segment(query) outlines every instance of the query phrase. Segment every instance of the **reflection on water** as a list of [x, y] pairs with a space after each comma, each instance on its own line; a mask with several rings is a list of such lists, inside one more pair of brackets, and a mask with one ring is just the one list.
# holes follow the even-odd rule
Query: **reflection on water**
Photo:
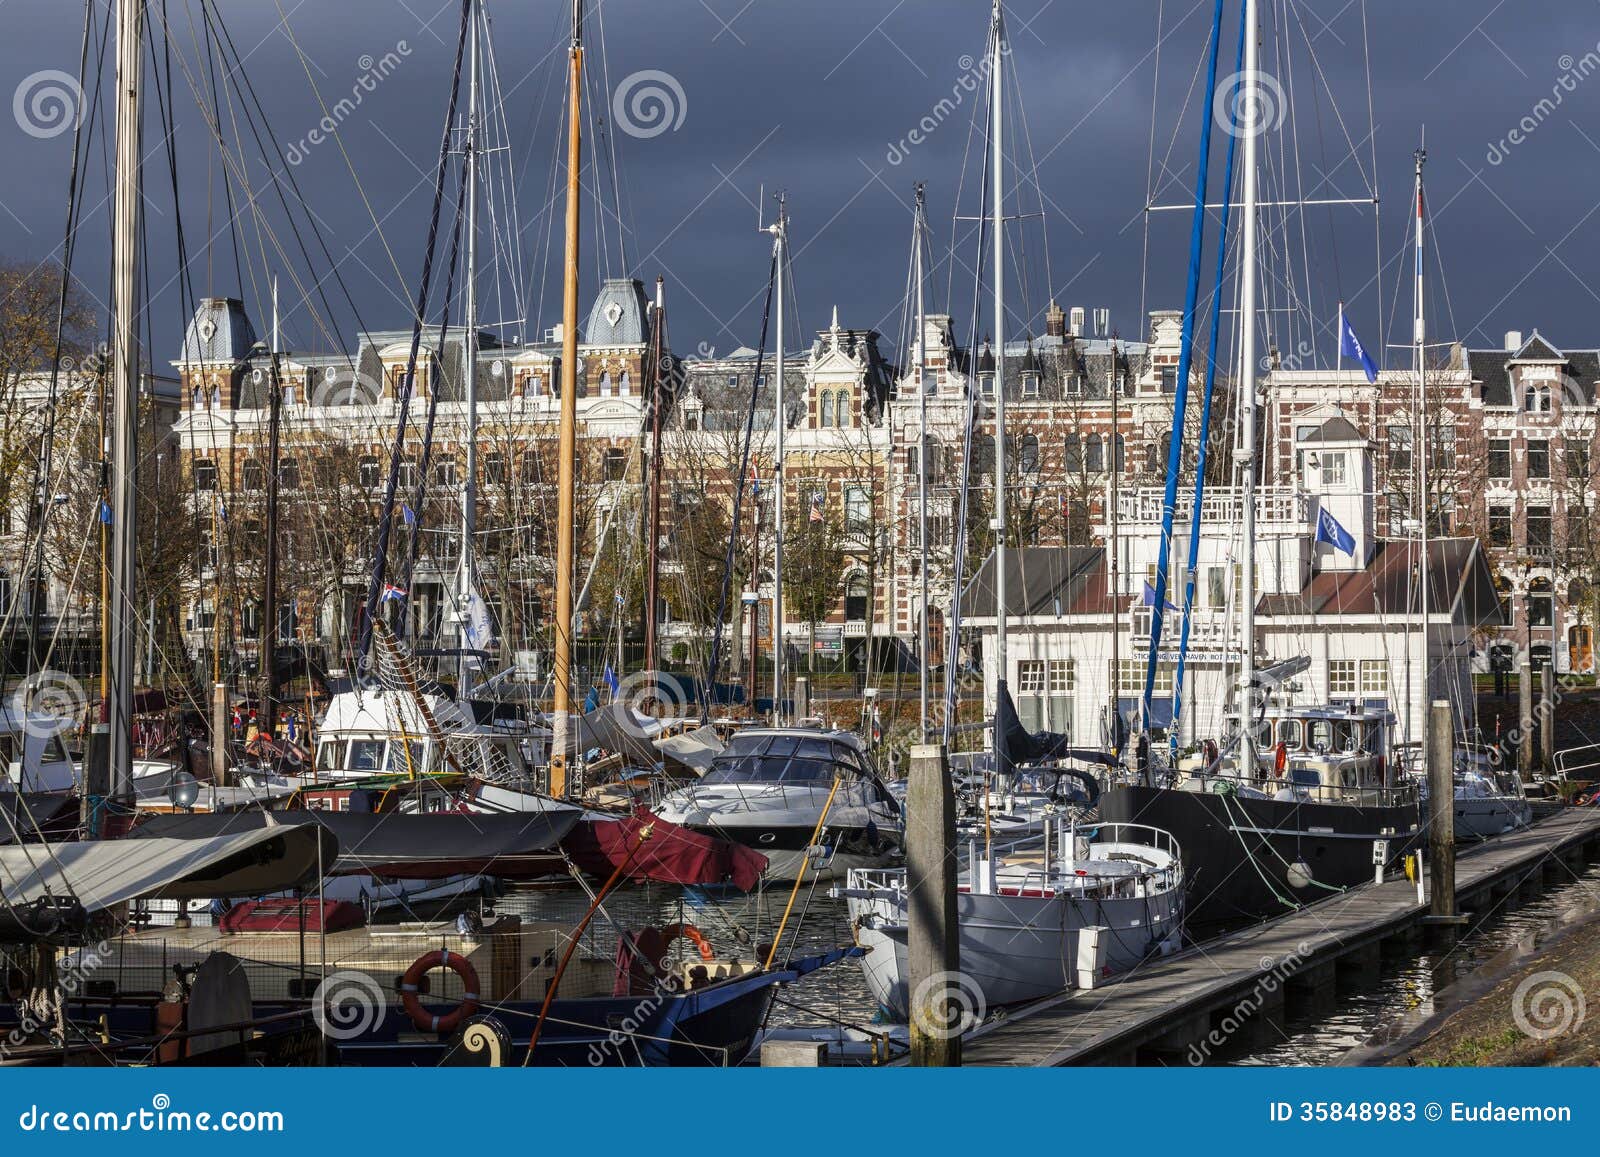
[[[705, 895], [699, 890], [663, 885], [645, 884], [623, 887], [609, 895], [584, 936], [583, 954], [613, 960], [617, 944], [617, 926], [630, 931], [682, 923], [695, 925], [709, 941], [719, 957], [752, 960], [772, 942], [791, 894], [788, 885], [748, 895]], [[855, 960], [844, 960], [779, 991], [771, 1015], [771, 1024], [870, 1023], [876, 1010]], [[778, 955], [779, 961], [853, 943], [846, 904], [827, 897], [829, 884], [803, 885], [795, 901]], [[575, 925], [590, 907], [592, 895], [573, 883], [559, 886], [516, 886], [485, 908], [485, 919], [511, 913], [527, 920], [549, 920]], [[693, 952], [693, 946], [681, 939], [673, 950], [679, 954]]]
[[1413, 1011], [1431, 1012], [1434, 995], [1475, 971], [1482, 964], [1513, 945], [1541, 938], [1555, 918], [1571, 908], [1600, 901], [1600, 865], [1590, 865], [1582, 874], [1516, 910], [1486, 917], [1451, 949], [1385, 964], [1374, 985], [1357, 991], [1339, 993], [1334, 1011], [1292, 1016], [1283, 1027], [1283, 1040], [1250, 1053], [1225, 1058], [1226, 1063], [1245, 1065], [1330, 1065]]

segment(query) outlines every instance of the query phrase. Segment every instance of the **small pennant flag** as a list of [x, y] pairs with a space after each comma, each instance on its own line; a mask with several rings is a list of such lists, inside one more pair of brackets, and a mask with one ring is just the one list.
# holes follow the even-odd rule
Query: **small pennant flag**
[[1327, 509], [1319, 509], [1315, 537], [1315, 543], [1326, 543], [1354, 558], [1356, 551], [1356, 543], [1354, 538]]
[[389, 601], [404, 601], [407, 597], [406, 589], [393, 584], [386, 584], [379, 601], [380, 605]]
[[[1157, 598], [1155, 587], [1147, 581], [1144, 581], [1141, 601], [1144, 606], [1156, 606]], [[1165, 609], [1176, 611], [1178, 607], [1169, 601], [1162, 600]]]
[[416, 514], [409, 504], [402, 503], [402, 516], [404, 524], [409, 527], [416, 525]]

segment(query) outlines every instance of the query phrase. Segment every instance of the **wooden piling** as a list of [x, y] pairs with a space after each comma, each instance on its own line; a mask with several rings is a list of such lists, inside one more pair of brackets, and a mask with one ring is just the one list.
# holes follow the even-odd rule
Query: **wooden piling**
[[1518, 754], [1518, 772], [1525, 782], [1532, 777], [1535, 765], [1534, 726], [1531, 656], [1524, 652], [1519, 673], [1519, 715], [1517, 730], [1519, 743]]
[[1557, 689], [1553, 664], [1549, 661], [1543, 665], [1541, 686], [1540, 733], [1541, 763], [1540, 771], [1548, 775], [1554, 768], [1555, 738], [1555, 717]]
[[1431, 899], [1431, 916], [1437, 919], [1450, 919], [1456, 917], [1455, 874], [1453, 719], [1449, 702], [1436, 699], [1432, 704], [1429, 718], [1427, 763], [1429, 782], [1430, 819], [1429, 832], [1429, 860]]
[[955, 842], [955, 802], [946, 749], [943, 744], [912, 745], [909, 760], [905, 831], [908, 901], [908, 965], [907, 988], [910, 1006], [910, 1061], [915, 1066], [948, 1067], [961, 1064], [960, 1012], [951, 996], [960, 969], [959, 936], [956, 913], [957, 857]]

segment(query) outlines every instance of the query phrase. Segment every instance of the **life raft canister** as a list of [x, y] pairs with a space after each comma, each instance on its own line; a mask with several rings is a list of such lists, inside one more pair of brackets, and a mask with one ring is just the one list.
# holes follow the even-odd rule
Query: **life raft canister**
[[[475, 969], [465, 956], [442, 949], [429, 952], [418, 958], [404, 974], [399, 987], [403, 1006], [418, 1030], [445, 1033], [453, 1031], [463, 1018], [472, 1014], [479, 1006], [478, 978]], [[462, 982], [465, 990], [462, 1000], [452, 1011], [442, 1016], [432, 1014], [422, 1007], [418, 994], [419, 984], [423, 975], [437, 967], [445, 967], [455, 972]]]

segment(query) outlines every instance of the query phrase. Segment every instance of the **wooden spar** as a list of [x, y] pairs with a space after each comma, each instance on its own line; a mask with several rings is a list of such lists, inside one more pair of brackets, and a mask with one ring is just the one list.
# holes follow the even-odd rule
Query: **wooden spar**
[[574, 0], [569, 72], [568, 181], [567, 185], [560, 413], [558, 453], [558, 488], [556, 586], [553, 676], [553, 733], [548, 791], [556, 798], [566, 795], [566, 755], [569, 730], [573, 602], [575, 494], [575, 440], [576, 434], [578, 269], [581, 148], [582, 0]]
[[112, 471], [111, 478], [112, 560], [109, 586], [110, 654], [110, 798], [132, 802], [132, 734], [134, 647], [138, 629], [135, 590], [137, 433], [139, 398], [139, 370], [137, 272], [141, 209], [140, 200], [143, 0], [119, 0], [117, 12], [116, 121], [116, 161], [113, 224], [112, 328]]

